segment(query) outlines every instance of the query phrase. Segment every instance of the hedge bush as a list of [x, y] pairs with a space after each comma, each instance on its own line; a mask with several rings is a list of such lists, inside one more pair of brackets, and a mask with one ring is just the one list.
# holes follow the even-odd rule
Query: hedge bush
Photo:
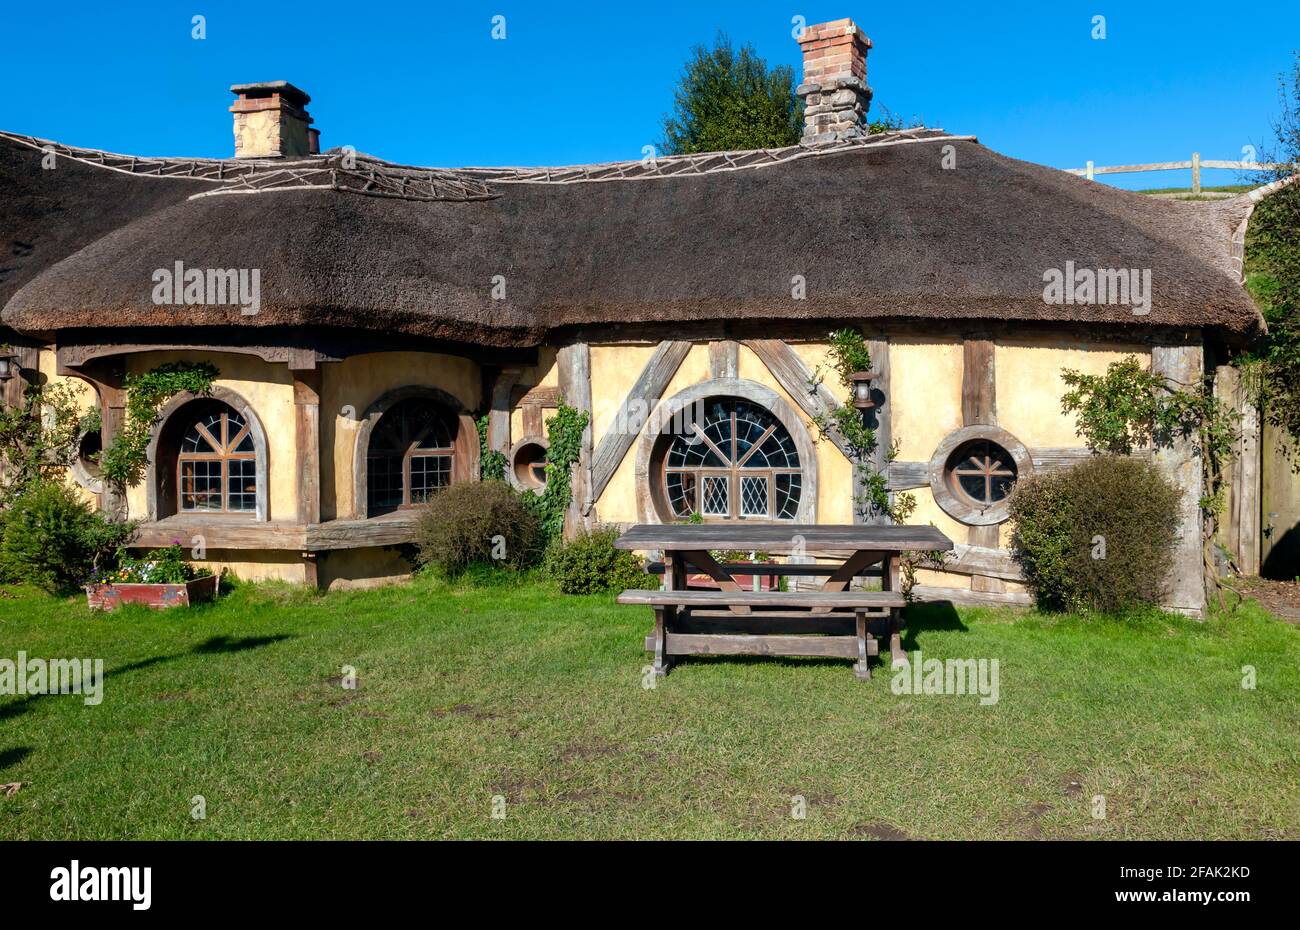
[[519, 495], [504, 482], [490, 480], [455, 484], [436, 493], [422, 509], [415, 532], [418, 562], [450, 577], [458, 576], [473, 564], [482, 564], [522, 568], [537, 560], [539, 553], [539, 521]]
[[33, 584], [55, 594], [65, 594], [73, 592], [99, 568], [111, 563], [118, 548], [126, 543], [133, 531], [133, 526], [112, 521], [77, 497], [70, 488], [56, 481], [38, 481], [16, 499], [4, 514], [3, 531], [0, 535], [0, 575], [7, 581]]
[[1141, 606], [1159, 604], [1166, 593], [1179, 520], [1180, 489], [1169, 482], [1152, 463], [1119, 456], [1097, 456], [1069, 469], [1020, 481], [1009, 506], [1013, 526], [1012, 555], [1021, 566], [1041, 610], [1088, 610], [1117, 614]]
[[630, 551], [616, 549], [613, 545], [619, 534], [615, 527], [603, 527], [589, 531], [581, 532], [571, 541], [554, 545], [548, 554], [546, 562], [546, 572], [565, 594], [584, 594], [632, 588], [659, 587], [659, 582], [644, 573], [642, 559]]

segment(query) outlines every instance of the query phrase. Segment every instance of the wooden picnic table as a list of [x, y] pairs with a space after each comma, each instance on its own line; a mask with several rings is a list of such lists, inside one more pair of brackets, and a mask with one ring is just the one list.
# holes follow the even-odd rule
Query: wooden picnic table
[[[615, 542], [616, 548], [662, 553], [662, 563], [653, 562], [646, 568], [665, 577], [662, 591], [624, 591], [618, 602], [651, 606], [655, 611], [655, 629], [645, 645], [655, 654], [654, 673], [666, 676], [674, 656], [697, 654], [834, 656], [857, 659], [853, 669], [859, 678], [870, 678], [869, 657], [878, 653], [877, 635], [888, 634], [893, 658], [902, 658], [900, 639], [904, 601], [899, 588], [900, 560], [904, 551], [939, 551], [953, 549], [953, 542], [933, 526], [803, 525], [721, 523], [713, 524], [642, 524], [631, 527]], [[758, 575], [826, 577], [820, 588], [810, 591], [749, 591], [736, 579]], [[819, 564], [791, 563], [718, 562], [711, 550], [811, 556], [827, 560]], [[879, 565], [881, 591], [849, 591], [850, 581], [869, 572]], [[708, 590], [688, 584], [693, 571], [709, 576], [716, 587]]]

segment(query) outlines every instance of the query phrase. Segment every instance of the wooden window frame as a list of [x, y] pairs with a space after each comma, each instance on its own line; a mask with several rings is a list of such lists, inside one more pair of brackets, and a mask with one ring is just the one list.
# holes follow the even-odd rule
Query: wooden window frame
[[[411, 462], [417, 458], [446, 458], [447, 487], [453, 483], [455, 475], [455, 460], [456, 434], [460, 425], [435, 402], [418, 397], [411, 397], [396, 402], [385, 411], [376, 423], [377, 430], [384, 417], [400, 412], [403, 405], [424, 404], [436, 415], [436, 419], [427, 424], [412, 437], [407, 438], [403, 449], [382, 450], [386, 453], [380, 456], [375, 455], [375, 434], [370, 434], [366, 451], [367, 473], [370, 474], [370, 460], [377, 458], [396, 458], [399, 450], [402, 458], [401, 471], [402, 500], [396, 507], [376, 505], [371, 498], [371, 490], [367, 482], [366, 512], [373, 516], [378, 511], [389, 513], [412, 509], [423, 504], [424, 500], [412, 502]], [[439, 424], [445, 433], [449, 444], [432, 448], [420, 448], [419, 445]]]
[[[667, 478], [673, 474], [694, 474], [696, 486], [692, 512], [697, 513], [707, 522], [740, 522], [794, 523], [798, 518], [776, 516], [776, 480], [778, 475], [800, 475], [800, 495], [804, 490], [805, 467], [801, 456], [798, 468], [747, 468], [746, 464], [778, 429], [788, 430], [778, 417], [760, 404], [745, 398], [722, 397], [717, 399], [730, 403], [730, 445], [729, 454], [720, 449], [708, 436], [698, 423], [691, 421], [690, 428], [725, 465], [670, 466], [669, 462], [671, 447], [677, 437], [670, 439], [658, 476], [664, 499], [670, 511], [678, 520]], [[743, 456], [737, 455], [737, 412], [735, 407], [739, 402], [760, 410], [771, 420], [766, 429]], [[764, 477], [767, 484], [767, 513], [763, 515], [741, 515], [741, 477]], [[705, 514], [703, 500], [705, 477], [727, 476], [728, 514]]]
[[[176, 513], [190, 516], [217, 515], [256, 518], [259, 489], [256, 470], [257, 452], [234, 452], [246, 436], [251, 438], [252, 426], [248, 419], [222, 401], [220, 407], [201, 409], [180, 434], [180, 446], [191, 430], [197, 429], [211, 447], [220, 450], [214, 453], [187, 453], [178, 449], [176, 465]], [[200, 462], [220, 462], [219, 489], [220, 508], [185, 508], [184, 464]], [[229, 505], [229, 461], [254, 461], [254, 507], [243, 509], [231, 509]], [[213, 436], [203, 423], [213, 409], [217, 409], [220, 417], [222, 439]], [[233, 439], [229, 439], [229, 417], [233, 413], [244, 423]]]

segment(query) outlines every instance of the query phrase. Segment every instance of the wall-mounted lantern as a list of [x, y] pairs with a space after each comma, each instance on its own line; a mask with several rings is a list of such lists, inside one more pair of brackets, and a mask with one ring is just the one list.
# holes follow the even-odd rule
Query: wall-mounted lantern
[[15, 373], [18, 369], [17, 360], [18, 356], [13, 352], [4, 350], [0, 350], [0, 382], [7, 382]]
[[866, 410], [875, 407], [875, 401], [872, 396], [871, 383], [876, 376], [876, 372], [860, 371], [850, 374], [853, 390], [853, 404], [857, 409]]

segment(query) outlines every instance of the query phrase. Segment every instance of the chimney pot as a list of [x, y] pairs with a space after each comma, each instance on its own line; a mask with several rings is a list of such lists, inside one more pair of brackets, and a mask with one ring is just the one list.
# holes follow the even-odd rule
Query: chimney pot
[[872, 41], [848, 18], [808, 26], [798, 40], [803, 56], [803, 81], [795, 90], [805, 103], [805, 125], [801, 142], [805, 144], [831, 142], [867, 135], [866, 116], [873, 92], [866, 83], [866, 57]]
[[305, 92], [286, 81], [234, 84], [229, 89], [238, 96], [230, 110], [234, 115], [235, 158], [304, 157], [314, 152], [312, 134], [318, 138], [320, 132], [309, 128], [313, 121], [305, 108], [311, 98]]

